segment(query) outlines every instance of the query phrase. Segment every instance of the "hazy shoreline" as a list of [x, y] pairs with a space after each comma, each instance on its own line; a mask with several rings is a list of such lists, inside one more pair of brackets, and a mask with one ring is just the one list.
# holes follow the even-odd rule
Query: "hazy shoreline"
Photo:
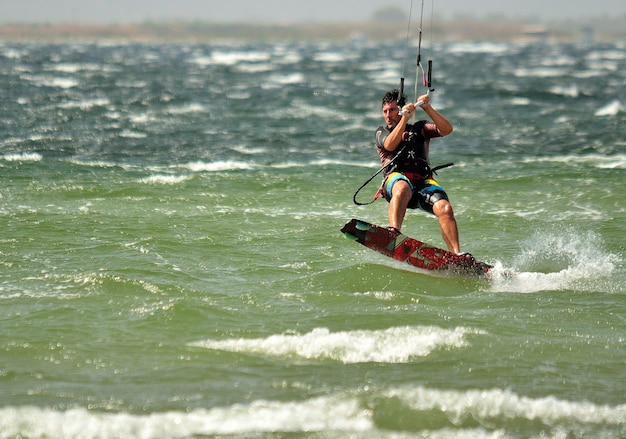
[[[131, 24], [0, 24], [0, 41], [27, 42], [64, 42], [68, 41], [95, 42], [105, 40], [115, 40], [131, 42], [189, 42], [208, 43], [226, 41], [326, 40], [362, 39], [379, 41], [406, 38], [406, 29], [400, 29], [396, 23], [384, 22], [293, 24], [263, 24], [194, 22], [148, 23]], [[525, 40], [556, 41], [578, 41], [591, 38], [597, 41], [626, 41], [626, 29], [620, 25], [624, 19], [590, 21], [586, 23], [561, 22], [538, 25], [507, 20], [493, 21], [460, 20], [433, 23], [432, 29], [425, 29], [438, 41], [461, 41], [466, 40], [499, 42]]]

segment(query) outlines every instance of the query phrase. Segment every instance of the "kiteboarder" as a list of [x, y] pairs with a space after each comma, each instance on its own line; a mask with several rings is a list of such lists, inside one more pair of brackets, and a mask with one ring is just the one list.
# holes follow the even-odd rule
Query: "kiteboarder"
[[[430, 104], [430, 94], [421, 95], [416, 104], [412, 103], [405, 104], [406, 96], [400, 96], [400, 91], [396, 89], [386, 93], [382, 101], [382, 113], [385, 123], [376, 130], [375, 139], [376, 147], [385, 171], [381, 194], [389, 201], [388, 214], [390, 228], [400, 231], [407, 209], [421, 208], [437, 217], [441, 228], [443, 238], [450, 252], [460, 254], [458, 230], [452, 207], [445, 191], [434, 178], [429, 159], [430, 139], [449, 135], [453, 130], [452, 124]], [[418, 106], [431, 118], [431, 121], [421, 120], [413, 124], [408, 123]]]

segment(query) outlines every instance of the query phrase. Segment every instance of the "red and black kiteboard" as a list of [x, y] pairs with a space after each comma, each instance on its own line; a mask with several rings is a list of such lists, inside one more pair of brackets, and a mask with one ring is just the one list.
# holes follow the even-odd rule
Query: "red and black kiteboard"
[[469, 254], [458, 255], [422, 242], [391, 229], [382, 227], [357, 219], [351, 219], [341, 230], [348, 239], [352, 239], [363, 245], [384, 255], [408, 264], [419, 269], [468, 276], [482, 276], [488, 273], [493, 266], [477, 260]]

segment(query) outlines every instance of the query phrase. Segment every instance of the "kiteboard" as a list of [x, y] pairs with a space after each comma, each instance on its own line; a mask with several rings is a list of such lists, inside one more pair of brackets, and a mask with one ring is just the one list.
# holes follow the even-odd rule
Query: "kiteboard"
[[459, 255], [430, 245], [405, 235], [393, 229], [378, 226], [362, 220], [352, 219], [340, 229], [346, 237], [384, 255], [422, 270], [427, 270], [431, 272], [448, 273], [465, 276], [485, 276], [493, 266], [477, 260], [469, 254]]

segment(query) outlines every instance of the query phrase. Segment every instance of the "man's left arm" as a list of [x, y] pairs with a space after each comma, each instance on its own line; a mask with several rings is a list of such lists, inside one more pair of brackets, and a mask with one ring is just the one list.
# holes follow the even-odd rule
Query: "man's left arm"
[[430, 117], [433, 122], [437, 127], [437, 130], [440, 136], [445, 136], [449, 134], [453, 131], [453, 127], [451, 123], [440, 113], [434, 109], [430, 103], [429, 95], [424, 95], [419, 98], [424, 102], [421, 106], [425, 113]]

